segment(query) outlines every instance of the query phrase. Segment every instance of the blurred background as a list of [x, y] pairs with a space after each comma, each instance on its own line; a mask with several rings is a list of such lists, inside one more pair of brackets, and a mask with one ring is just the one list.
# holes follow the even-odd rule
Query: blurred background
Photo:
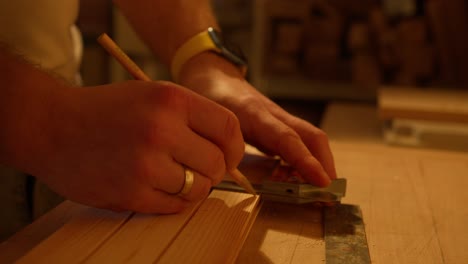
[[[468, 61], [468, 3], [464, 0], [274, 0], [213, 0], [213, 5], [224, 33], [227, 37], [241, 46], [249, 60], [249, 81], [258, 89], [289, 111], [321, 127], [335, 140], [357, 140], [376, 143], [382, 142], [419, 147], [430, 147], [468, 151], [468, 145]], [[120, 66], [103, 51], [96, 41], [97, 36], [107, 31], [129, 55], [154, 79], [169, 79], [168, 70], [157, 61], [139, 40], [120, 14], [105, 0], [82, 0], [79, 22], [84, 38], [85, 49], [82, 73], [86, 86], [124, 80], [131, 78]], [[419, 104], [429, 108], [419, 109]]]

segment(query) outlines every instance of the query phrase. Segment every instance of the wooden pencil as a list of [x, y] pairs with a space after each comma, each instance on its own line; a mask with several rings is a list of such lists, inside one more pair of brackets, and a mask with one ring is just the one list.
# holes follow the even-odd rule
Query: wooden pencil
[[151, 79], [129, 58], [123, 51], [108, 35], [104, 33], [104, 34], [100, 35], [97, 40], [105, 50], [115, 58], [136, 80], [151, 81]]
[[[104, 49], [118, 61], [135, 79], [139, 80], [148, 81], [152, 81], [124, 52], [105, 32], [102, 35], [98, 37], [98, 41]], [[256, 191], [255, 190], [247, 178], [236, 168], [236, 169], [228, 172], [236, 182], [239, 185], [245, 189], [249, 193], [256, 195]]]

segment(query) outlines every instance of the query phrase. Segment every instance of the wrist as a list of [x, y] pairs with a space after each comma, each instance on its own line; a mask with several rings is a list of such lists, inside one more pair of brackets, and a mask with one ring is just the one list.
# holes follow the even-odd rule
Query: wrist
[[[236, 44], [231, 42], [223, 36], [221, 32], [212, 27], [207, 28], [207, 29], [196, 34], [186, 41], [178, 48], [173, 57], [171, 63], [171, 71], [173, 79], [177, 82], [180, 82], [182, 68], [186, 68], [186, 65], [189, 60], [197, 60], [196, 57], [203, 62], [207, 60], [211, 62], [218, 62], [227, 61], [239, 68], [242, 76], [245, 76], [247, 69], [247, 61], [241, 49]], [[212, 54], [216, 54], [225, 60], [218, 60], [213, 56], [209, 56], [210, 52]], [[203, 64], [204, 68], [210, 65]]]
[[194, 56], [187, 61], [181, 68], [179, 76], [179, 83], [203, 95], [209, 94], [213, 89], [218, 88], [214, 84], [219, 80], [226, 78], [234, 79], [245, 82], [244, 74], [238, 66], [229, 61], [225, 58], [211, 51], [205, 51]]

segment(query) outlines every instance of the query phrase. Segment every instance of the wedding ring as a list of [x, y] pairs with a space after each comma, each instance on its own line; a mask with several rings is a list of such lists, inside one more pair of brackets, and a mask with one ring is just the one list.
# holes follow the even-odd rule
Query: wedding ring
[[184, 184], [180, 191], [179, 190], [178, 195], [187, 195], [191, 191], [194, 181], [194, 173], [193, 171], [189, 169], [184, 167], [184, 169], [185, 179]]

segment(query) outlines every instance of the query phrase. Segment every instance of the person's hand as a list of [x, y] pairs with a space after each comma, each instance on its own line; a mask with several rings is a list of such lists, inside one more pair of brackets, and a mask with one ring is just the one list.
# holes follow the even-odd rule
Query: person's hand
[[311, 183], [321, 186], [329, 185], [331, 179], [337, 179], [333, 158], [326, 135], [323, 131], [303, 120], [291, 115], [259, 92], [240, 76], [239, 70], [223, 59], [211, 53], [203, 53], [189, 60], [182, 70], [180, 78], [182, 84], [225, 106], [236, 114], [240, 121], [242, 130], [245, 140], [268, 154], [281, 156], [284, 160], [297, 169], [300, 174]]
[[[47, 127], [51, 128], [51, 140], [42, 158], [32, 172], [54, 190], [69, 199], [95, 207], [117, 210], [130, 210], [146, 213], [172, 213], [180, 211], [191, 201], [205, 198], [211, 187], [221, 181], [226, 171], [236, 168], [243, 156], [244, 144], [239, 123], [235, 115], [227, 109], [187, 89], [168, 82], [153, 82], [129, 81], [124, 83], [88, 88], [69, 88], [56, 102]], [[195, 173], [193, 186], [190, 192], [184, 196], [177, 195], [184, 183], [184, 165]]]

